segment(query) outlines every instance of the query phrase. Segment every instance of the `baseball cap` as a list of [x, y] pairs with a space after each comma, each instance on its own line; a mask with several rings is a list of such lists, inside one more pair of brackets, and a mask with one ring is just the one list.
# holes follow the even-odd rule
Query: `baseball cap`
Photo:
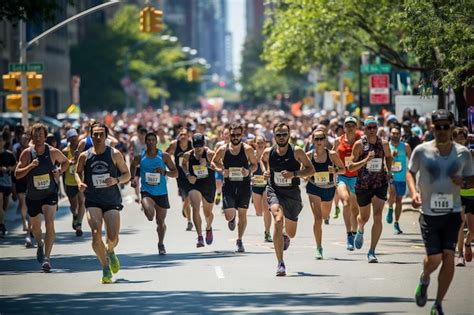
[[200, 134], [201, 133], [197, 133], [193, 135], [193, 147], [196, 148], [203, 147], [205, 143], [205, 140], [204, 135]]
[[348, 123], [353, 123], [357, 125], [357, 119], [351, 116], [347, 117], [344, 121], [344, 125]]
[[447, 120], [454, 122], [454, 114], [451, 112], [447, 110], [443, 109], [440, 109], [433, 111], [431, 116], [433, 124], [434, 123], [438, 121]]
[[365, 125], [367, 125], [372, 123], [377, 124], [378, 124], [376, 119], [372, 116], [369, 116], [365, 119], [364, 124]]
[[66, 132], [66, 138], [68, 139], [72, 137], [78, 136], [78, 134], [76, 130], [72, 128], [70, 129]]

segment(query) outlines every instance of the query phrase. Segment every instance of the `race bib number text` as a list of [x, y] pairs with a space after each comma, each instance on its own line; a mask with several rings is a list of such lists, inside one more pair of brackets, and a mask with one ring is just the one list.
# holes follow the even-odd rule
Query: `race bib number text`
[[291, 186], [292, 180], [290, 179], [284, 178], [281, 172], [275, 172], [274, 175], [274, 181], [277, 186], [286, 187]]
[[110, 177], [110, 174], [108, 173], [104, 173], [106, 174], [93, 174], [92, 177], [93, 186], [96, 188], [103, 188], [107, 187], [107, 184], [105, 182], [106, 179]]
[[329, 172], [316, 172], [314, 175], [314, 182], [317, 184], [328, 184], [330, 179], [329, 174]]
[[208, 170], [206, 166], [200, 165], [193, 165], [193, 169], [194, 173], [198, 179], [207, 178], [208, 176]]
[[33, 177], [33, 183], [35, 188], [39, 190], [41, 190], [48, 189], [50, 185], [50, 175], [48, 174], [44, 174], [42, 175], [38, 175]]
[[382, 158], [374, 158], [368, 162], [366, 166], [367, 170], [371, 172], [377, 172], [381, 171], [382, 167]]
[[260, 187], [264, 187], [267, 183], [264, 176], [262, 175], [254, 175], [252, 178], [253, 186]]
[[160, 183], [161, 174], [157, 173], [153, 173], [145, 172], [145, 182], [149, 185], [159, 185]]
[[229, 179], [233, 181], [242, 181], [243, 179], [242, 169], [238, 167], [231, 167], [227, 170], [229, 170]]
[[453, 194], [436, 193], [431, 196], [430, 204], [432, 212], [451, 212], [453, 209]]

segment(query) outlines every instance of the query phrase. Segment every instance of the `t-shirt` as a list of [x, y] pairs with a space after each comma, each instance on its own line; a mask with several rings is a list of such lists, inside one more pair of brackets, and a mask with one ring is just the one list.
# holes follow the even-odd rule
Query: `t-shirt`
[[408, 165], [408, 169], [414, 173], [419, 172], [418, 187], [421, 195], [422, 203], [421, 213], [428, 215], [437, 216], [453, 212], [461, 212], [460, 186], [456, 185], [452, 182], [451, 176], [457, 175], [465, 177], [474, 175], [474, 171], [472, 157], [467, 148], [454, 142], [451, 151], [448, 156], [441, 156], [433, 140], [419, 145], [414, 150]]

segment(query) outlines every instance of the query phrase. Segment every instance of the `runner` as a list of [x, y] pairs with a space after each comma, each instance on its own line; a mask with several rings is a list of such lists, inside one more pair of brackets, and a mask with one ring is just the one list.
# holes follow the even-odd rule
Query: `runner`
[[63, 154], [69, 159], [69, 166], [63, 178], [64, 189], [70, 203], [70, 210], [73, 216], [72, 227], [78, 237], [82, 235], [82, 223], [85, 210], [84, 197], [83, 193], [79, 191], [77, 184], [75, 180], [76, 162], [74, 157], [74, 153], [77, 149], [78, 143], [78, 135], [76, 129], [69, 129], [66, 134], [66, 136], [68, 143], [67, 147], [62, 150]]
[[421, 206], [420, 225], [422, 237], [425, 244], [426, 254], [423, 263], [423, 271], [420, 276], [420, 280], [415, 292], [415, 300], [417, 305], [421, 307], [425, 305], [428, 299], [427, 294], [431, 274], [442, 264], [438, 277], [438, 286], [436, 300], [431, 309], [431, 314], [443, 314], [442, 302], [454, 275], [454, 254], [461, 221], [461, 207], [460, 188], [474, 188], [474, 174], [472, 157], [467, 148], [452, 141], [452, 133], [454, 121], [454, 115], [447, 110], [442, 109], [432, 112], [432, 121], [434, 125], [434, 133], [435, 139], [417, 146], [413, 153], [408, 166], [407, 182], [413, 205], [416, 209]]
[[191, 203], [193, 214], [193, 221], [198, 237], [196, 247], [200, 248], [205, 246], [202, 234], [202, 222], [200, 213], [201, 203], [202, 202], [203, 209], [206, 222], [206, 244], [211, 245], [213, 241], [212, 223], [214, 218], [212, 211], [214, 202], [216, 188], [215, 183], [215, 176], [214, 171], [211, 167], [210, 162], [214, 156], [214, 152], [205, 146], [205, 136], [197, 132], [193, 137], [193, 149], [184, 153], [182, 165], [185, 175], [189, 183], [189, 196]]
[[[106, 125], [96, 121], [91, 127], [90, 131], [93, 143], [93, 147], [86, 151], [81, 153], [78, 160], [75, 178], [80, 192], [84, 192], [85, 196], [85, 205], [87, 212], [87, 217], [92, 235], [92, 247], [103, 269], [102, 283], [112, 283], [112, 273], [118, 273], [120, 264], [114, 250], [118, 243], [118, 238], [120, 226], [120, 210], [123, 208], [121, 194], [118, 185], [127, 183], [130, 179], [130, 173], [125, 163], [124, 157], [118, 150], [106, 145], [106, 141], [108, 134], [108, 129]], [[102, 239], [102, 224], [105, 223], [107, 245], [106, 247]], [[118, 176], [119, 171], [121, 175]]]
[[4, 237], [7, 233], [7, 231], [4, 218], [6, 209], [8, 208], [9, 201], [9, 197], [12, 191], [12, 183], [11, 172], [15, 170], [16, 160], [15, 155], [9, 150], [5, 146], [5, 141], [2, 133], [0, 131], [0, 237]]
[[358, 171], [351, 171], [346, 167], [348, 167], [354, 143], [360, 139], [360, 134], [357, 130], [357, 120], [353, 117], [347, 117], [344, 122], [344, 126], [345, 134], [342, 135], [335, 140], [333, 149], [338, 153], [339, 157], [344, 163], [346, 170], [345, 174], [338, 175], [336, 180], [337, 186], [337, 193], [343, 205], [343, 217], [347, 234], [347, 242], [346, 249], [350, 251], [354, 251], [354, 238], [357, 228], [357, 218], [359, 211], [355, 194], [355, 187]]
[[191, 217], [190, 200], [188, 194], [190, 187], [189, 182], [186, 178], [185, 174], [182, 167], [182, 162], [184, 153], [192, 149], [192, 144], [190, 140], [189, 141], [190, 134], [189, 130], [183, 126], [179, 131], [177, 140], [173, 140], [170, 145], [166, 151], [170, 155], [174, 156], [174, 162], [177, 167], [178, 171], [178, 175], [177, 180], [178, 191], [183, 203], [182, 210], [182, 214], [187, 220], [187, 224], [186, 231], [191, 231], [193, 227], [193, 223], [191, 221]]
[[282, 122], [275, 125], [273, 132], [275, 138], [276, 144], [270, 148], [265, 149], [262, 158], [263, 173], [266, 178], [270, 178], [270, 181], [266, 188], [268, 200], [274, 221], [274, 228], [273, 239], [276, 257], [278, 262], [276, 276], [286, 276], [286, 267], [283, 258], [283, 251], [289, 247], [290, 239], [296, 235], [298, 216], [301, 211], [303, 206], [299, 187], [300, 181], [299, 177], [311, 176], [315, 172], [312, 164], [306, 155], [303, 149], [289, 145], [290, 127], [285, 123]]
[[[170, 207], [168, 196], [166, 176], [171, 177], [178, 177], [178, 171], [169, 154], [157, 148], [157, 137], [152, 131], [145, 135], [146, 150], [142, 151], [141, 156], [135, 156], [130, 168], [133, 174], [136, 170], [138, 165], [140, 169], [141, 187], [141, 202], [146, 216], [149, 221], [153, 220], [156, 212], [156, 219], [158, 239], [158, 249], [159, 255], [165, 255], [166, 251], [163, 243], [166, 231], [165, 219], [167, 214], [167, 211]], [[134, 178], [131, 183], [133, 188], [137, 186], [137, 180]]]
[[[137, 135], [135, 135], [130, 139], [129, 146], [129, 160], [132, 161], [137, 157], [140, 157], [142, 153], [146, 148], [145, 137], [147, 133], [147, 129], [140, 127], [137, 132]], [[140, 204], [140, 197], [139, 186], [137, 185], [133, 187], [136, 195], [135, 202]], [[132, 178], [138, 183], [138, 178], [141, 173], [139, 167], [136, 173], [131, 173]]]
[[355, 142], [350, 162], [348, 167], [350, 171], [354, 171], [359, 170], [355, 189], [359, 207], [358, 224], [358, 229], [354, 239], [354, 245], [356, 249], [361, 249], [363, 245], [363, 239], [364, 227], [370, 217], [371, 205], [373, 212], [373, 223], [371, 237], [371, 245], [367, 256], [369, 263], [377, 263], [378, 260], [375, 254], [375, 250], [382, 231], [382, 213], [387, 196], [388, 182], [388, 178], [392, 179], [391, 169], [392, 163], [392, 159], [388, 143], [377, 136], [377, 122], [372, 116], [368, 116], [365, 122], [365, 135]]
[[224, 183], [222, 188], [223, 194], [223, 206], [225, 217], [228, 222], [228, 226], [231, 231], [235, 229], [237, 213], [238, 213], [238, 237], [236, 242], [237, 252], [241, 253], [245, 252], [242, 240], [247, 224], [247, 215], [251, 194], [250, 175], [257, 170], [257, 160], [253, 148], [249, 145], [242, 142], [243, 128], [240, 124], [234, 123], [229, 127], [230, 139], [230, 143], [217, 149], [216, 153], [212, 161], [212, 167], [218, 171], [222, 171], [224, 176]]
[[[22, 152], [20, 156], [20, 160], [15, 171], [15, 176], [18, 180], [26, 176], [27, 180], [26, 203], [31, 224], [31, 228], [35, 239], [38, 245], [36, 258], [38, 262], [42, 264], [42, 270], [49, 273], [51, 270], [50, 256], [55, 238], [55, 233], [54, 220], [58, 202], [58, 181], [60, 176], [67, 168], [69, 163], [66, 157], [60, 151], [45, 144], [46, 138], [48, 132], [47, 127], [39, 123], [35, 123], [31, 128], [31, 138], [34, 146], [29, 147]], [[43, 214], [46, 228], [45, 239], [43, 242], [41, 227], [41, 214]], [[54, 165], [57, 163], [61, 164], [59, 168]]]
[[[218, 206], [221, 200], [222, 190], [222, 186], [224, 178], [223, 174], [220, 172], [215, 172], [216, 184], [216, 195], [215, 204]], [[228, 145], [230, 143], [230, 139], [228, 126], [225, 126], [223, 130], [222, 131], [222, 140], [216, 143], [215, 150], [217, 151], [218, 148], [222, 146]]]
[[326, 135], [324, 131], [316, 129], [312, 135], [314, 145], [314, 149], [305, 154], [311, 162], [316, 172], [310, 179], [306, 186], [306, 191], [308, 195], [314, 218], [313, 231], [317, 247], [315, 259], [323, 259], [322, 236], [322, 220], [329, 216], [336, 188], [334, 178], [336, 174], [345, 174], [345, 168], [343, 163], [335, 151], [331, 151], [326, 148]]
[[393, 221], [393, 204], [395, 201], [395, 220], [393, 228], [395, 234], [402, 234], [403, 232], [400, 228], [399, 221], [402, 211], [402, 200], [406, 193], [406, 184], [407, 160], [409, 160], [411, 156], [411, 150], [409, 145], [401, 140], [401, 132], [399, 128], [393, 127], [390, 131], [390, 140], [389, 145], [393, 160], [392, 168], [393, 176], [393, 182], [390, 186], [390, 191], [388, 203], [389, 205], [386, 217], [387, 224], [391, 224]]

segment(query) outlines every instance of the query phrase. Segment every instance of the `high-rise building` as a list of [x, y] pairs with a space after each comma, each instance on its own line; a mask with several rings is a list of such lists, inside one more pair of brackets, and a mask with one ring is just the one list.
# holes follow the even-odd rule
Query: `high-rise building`
[[264, 0], [246, 0], [246, 28], [248, 37], [257, 37], [261, 36], [264, 17]]

